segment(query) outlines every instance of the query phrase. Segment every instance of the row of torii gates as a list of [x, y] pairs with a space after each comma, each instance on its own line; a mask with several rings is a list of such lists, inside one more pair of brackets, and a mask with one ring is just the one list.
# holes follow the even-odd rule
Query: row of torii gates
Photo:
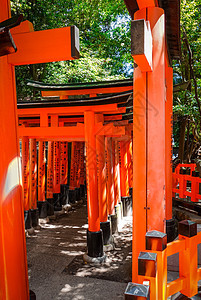
[[[125, 215], [131, 206], [130, 191], [132, 184], [132, 143], [131, 138], [132, 124], [122, 118], [127, 118], [126, 108], [132, 101], [132, 80], [121, 81], [79, 85], [61, 86], [49, 86], [50, 91], [44, 91], [43, 94], [51, 96], [56, 95], [61, 98], [65, 92], [67, 98], [69, 93], [75, 95], [80, 94], [105, 93], [117, 91], [111, 96], [92, 97], [84, 99], [53, 100], [25, 103], [18, 103], [19, 135], [22, 142], [22, 167], [26, 224], [30, 228], [32, 218], [37, 227], [37, 203], [39, 207], [39, 216], [43, 218], [47, 217], [47, 205], [51, 214], [55, 213], [49, 208], [54, 207], [54, 203], [66, 205], [65, 185], [68, 187], [69, 201], [73, 203], [80, 198], [80, 191], [83, 195], [85, 180], [84, 146], [86, 142], [86, 165], [88, 204], [88, 253], [90, 257], [99, 257], [103, 256], [102, 234], [100, 234], [100, 226], [103, 232], [104, 245], [107, 245], [111, 239], [110, 234], [110, 223], [107, 219], [110, 215], [113, 231], [117, 223], [117, 217], [114, 210], [120, 211], [119, 204], [122, 200]], [[47, 168], [47, 176], [45, 176], [45, 141], [48, 141]], [[38, 171], [38, 197], [36, 197], [36, 185], [37, 169]], [[28, 83], [31, 85], [46, 88], [34, 83]], [[38, 156], [37, 151], [36, 140], [38, 141]], [[120, 95], [116, 92], [124, 90]], [[45, 182], [47, 182], [47, 187], [45, 192]], [[63, 197], [62, 203], [58, 200]], [[37, 165], [37, 155], [38, 157], [38, 168]]]
[[[47, 202], [51, 205], [60, 192], [60, 184], [67, 185], [67, 169], [71, 170], [69, 177], [71, 196], [79, 185], [84, 185], [84, 142], [85, 145], [88, 218], [88, 231], [87, 236], [88, 256], [100, 258], [103, 254], [101, 223], [108, 224], [108, 215], [115, 216], [115, 208], [121, 201], [129, 203], [129, 180], [132, 176], [124, 161], [129, 157], [129, 144], [133, 135], [133, 185], [133, 214], [132, 283], [128, 287], [125, 294], [125, 299], [165, 299], [175, 291], [182, 291], [188, 296], [194, 295], [196, 290], [190, 287], [197, 286], [196, 278], [187, 283], [191, 271], [181, 279], [166, 289], [166, 273], [160, 262], [163, 262], [166, 245], [166, 224], [172, 223], [172, 179], [171, 154], [173, 75], [171, 60], [179, 57], [179, 1], [167, 0], [124, 0], [132, 17], [131, 34], [131, 52], [135, 62], [134, 79], [134, 93], [131, 81], [62, 86], [43, 86], [35, 82], [31, 84], [42, 90], [42, 97], [56, 96], [60, 99], [49, 98], [39, 102], [17, 103], [15, 81], [15, 66], [79, 58], [79, 48], [78, 31], [76, 26], [35, 32], [31, 23], [27, 21], [21, 22], [21, 16], [10, 19], [10, 0], [0, 0], [0, 97], [1, 101], [0, 114], [1, 121], [0, 140], [0, 260], [0, 299], [5, 300], [21, 299], [25, 300], [36, 297], [29, 290], [27, 268], [24, 222], [24, 209], [29, 217], [29, 211], [36, 212], [36, 181], [35, 174], [37, 143], [38, 141], [38, 197], [40, 208], [40, 213], [46, 215]], [[151, 274], [149, 262], [151, 256], [155, 267], [156, 257], [160, 268], [160, 276]], [[47, 185], [45, 198], [45, 173], [44, 169], [45, 159], [45, 142], [48, 142]], [[144, 255], [143, 272], [138, 270], [138, 261], [150, 247], [158, 253]], [[68, 167], [67, 143], [71, 143], [71, 157], [77, 159], [77, 164]], [[23, 185], [21, 178], [20, 167], [19, 136], [22, 141]], [[28, 190], [28, 151], [30, 155], [31, 188]], [[104, 149], [106, 145], [107, 177], [102, 176], [105, 166]], [[71, 99], [71, 95], [89, 95], [89, 98]], [[150, 289], [143, 282], [144, 278], [150, 282]], [[119, 158], [121, 170], [119, 177], [118, 164]], [[112, 174], [113, 165], [115, 169], [116, 178]], [[107, 197], [103, 194], [107, 185]], [[62, 166], [61, 173], [58, 169]]]

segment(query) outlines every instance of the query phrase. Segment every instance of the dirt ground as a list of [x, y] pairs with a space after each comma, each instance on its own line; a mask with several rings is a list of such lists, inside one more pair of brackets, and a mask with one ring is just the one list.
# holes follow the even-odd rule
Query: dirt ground
[[86, 205], [82, 205], [77, 207], [67, 214], [62, 215], [48, 224], [42, 225], [41, 230], [36, 231], [33, 235], [27, 237], [27, 251], [30, 289], [35, 292], [38, 300], [43, 300], [82, 299], [91, 300], [98, 299], [102, 300], [107, 299], [124, 299], [124, 292], [128, 282], [131, 281], [131, 236], [132, 230], [131, 217], [124, 218], [122, 228], [119, 233], [114, 236], [115, 248], [113, 251], [107, 252], [107, 258], [105, 263], [99, 266], [93, 266], [83, 263], [82, 256], [86, 251], [86, 240], [87, 218]]

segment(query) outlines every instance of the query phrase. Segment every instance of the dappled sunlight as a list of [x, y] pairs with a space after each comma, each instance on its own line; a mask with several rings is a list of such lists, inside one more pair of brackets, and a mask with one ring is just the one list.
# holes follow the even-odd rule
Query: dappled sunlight
[[[96, 299], [101, 299], [100, 295], [102, 291], [102, 285], [99, 280], [106, 280], [111, 283], [111, 288], [115, 284], [122, 284], [131, 280], [131, 228], [132, 218], [126, 220], [124, 218], [120, 232], [114, 236], [115, 240], [115, 250], [106, 253], [107, 257], [106, 262], [101, 265], [93, 266], [84, 263], [83, 259], [83, 255], [87, 250], [87, 240], [86, 207], [84, 206], [78, 208], [71, 214], [59, 217], [55, 220], [51, 220], [51, 223], [45, 225], [33, 235], [27, 239], [28, 259], [28, 271], [30, 286], [38, 295], [51, 295], [50, 299], [58, 300], [71, 299], [89, 299], [93, 300], [96, 294]], [[115, 294], [114, 299], [122, 298], [123, 289], [122, 292]], [[113, 291], [108, 290], [108, 299]], [[52, 291], [51, 286], [54, 286], [53, 294], [47, 291]], [[91, 289], [91, 297], [86, 297]]]
[[84, 252], [82, 251], [72, 251], [74, 250], [66, 251], [62, 250], [60, 253], [65, 255], [74, 256], [84, 254]]
[[3, 195], [3, 200], [5, 201], [14, 188], [20, 185], [22, 186], [22, 177], [21, 166], [21, 162], [20, 157], [15, 157], [10, 163], [8, 167], [6, 176], [4, 188]]

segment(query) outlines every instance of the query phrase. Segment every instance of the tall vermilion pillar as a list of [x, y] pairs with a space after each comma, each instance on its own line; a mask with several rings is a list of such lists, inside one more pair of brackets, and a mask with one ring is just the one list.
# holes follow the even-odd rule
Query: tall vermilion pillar
[[163, 9], [157, 8], [148, 8], [147, 13], [147, 20], [149, 20], [153, 39], [153, 72], [147, 72], [148, 80], [148, 85], [147, 89], [148, 95], [148, 115], [147, 138], [147, 145], [148, 149], [147, 154], [147, 190], [149, 191], [147, 194], [147, 205], [150, 209], [147, 212], [147, 230], [157, 230], [163, 232], [165, 231], [165, 18]]
[[120, 169], [121, 187], [121, 196], [124, 197], [128, 197], [129, 195], [129, 191], [128, 166], [128, 156], [127, 158], [128, 142], [126, 141], [121, 141], [119, 142], [120, 158]]
[[67, 178], [68, 162], [68, 142], [63, 142], [62, 145], [62, 155], [61, 172], [61, 180], [63, 184], [67, 184]]
[[132, 139], [129, 141], [127, 153], [128, 159], [128, 174], [129, 184], [129, 188], [132, 188], [133, 184], [133, 168], [132, 153], [132, 147], [133, 147], [132, 143]]
[[45, 200], [45, 142], [41, 141], [39, 141], [38, 144], [38, 201], [40, 202], [44, 202]]
[[24, 209], [25, 211], [29, 211], [29, 138], [27, 137], [23, 137], [22, 140], [22, 181], [23, 185], [24, 203]]
[[133, 153], [133, 247], [133, 256], [132, 269], [133, 281], [137, 281], [137, 264], [139, 252], [145, 250], [145, 237], [146, 231], [155, 230], [164, 232], [165, 228], [165, 55], [165, 31], [164, 12], [161, 8], [153, 7], [148, 7], [140, 10], [135, 13], [135, 19], [144, 19], [150, 22], [150, 25], [152, 34], [153, 52], [152, 54], [153, 72], [141, 72], [139, 67], [135, 68], [134, 75], [134, 90], [133, 113], [133, 138], [134, 142]]
[[30, 139], [30, 177], [30, 209], [32, 210], [36, 210], [37, 208], [37, 191], [36, 187], [37, 179], [37, 152], [36, 143], [36, 139]]
[[166, 90], [165, 113], [165, 188], [165, 195], [166, 203], [165, 201], [166, 213], [166, 228], [167, 238], [168, 242], [170, 242], [176, 237], [174, 228], [175, 226], [175, 221], [172, 217], [172, 133], [173, 119], [172, 121], [173, 115], [173, 70], [172, 68], [168, 66], [167, 57], [166, 60], [165, 68], [166, 86]]
[[82, 142], [80, 142], [80, 196], [81, 198], [85, 198], [85, 170], [84, 153], [84, 143]]
[[121, 196], [120, 179], [120, 167], [119, 158], [118, 143], [117, 141], [113, 142], [115, 143], [115, 153], [114, 151], [115, 159], [114, 176], [114, 180], [115, 196], [115, 205], [119, 205], [117, 204], [121, 202]]
[[[96, 138], [96, 145], [97, 165], [97, 170], [98, 178], [97, 176], [98, 184], [98, 194], [99, 208], [99, 212], [100, 222], [107, 222], [108, 220], [107, 207], [107, 199], [106, 178], [106, 171], [105, 150], [105, 136], [103, 135], [97, 135]], [[101, 122], [102, 123], [104, 122], [104, 118], [103, 114], [96, 114], [95, 117], [95, 122], [97, 123]]]
[[[100, 228], [102, 229], [103, 235], [103, 241], [104, 245], [107, 245], [111, 243], [111, 223], [108, 219], [107, 198], [106, 176], [106, 169], [105, 148], [105, 136], [100, 134], [96, 136], [96, 149], [97, 165], [97, 169], [98, 191], [99, 212], [100, 224]], [[102, 125], [104, 121], [104, 117], [103, 114], [98, 114], [98, 112], [95, 116], [95, 120], [96, 124], [98, 123], [102, 123]]]
[[24, 204], [24, 211], [25, 225], [25, 229], [31, 229], [32, 227], [32, 221], [30, 207], [29, 199], [30, 197], [29, 182], [30, 184], [29, 177], [29, 138], [27, 137], [23, 137], [22, 140], [22, 180], [23, 186]]
[[60, 193], [60, 142], [55, 141], [54, 144], [53, 161], [54, 166], [53, 167], [54, 172], [53, 173], [53, 193], [58, 194]]
[[98, 191], [97, 174], [96, 151], [96, 147], [95, 124], [95, 115], [93, 111], [85, 111], [84, 114], [85, 136], [86, 154], [86, 164], [87, 186], [87, 198], [88, 220], [87, 245], [88, 247], [88, 255], [92, 257], [103, 257], [103, 237], [102, 232], [100, 229], [99, 206], [98, 199]]
[[71, 145], [71, 149], [70, 166], [70, 170], [69, 187], [69, 200], [71, 203], [75, 203], [76, 200], [77, 202], [77, 196], [78, 194], [76, 190], [76, 156], [76, 142], [72, 142]]
[[85, 173], [84, 158], [84, 142], [81, 142], [80, 149], [80, 185], [84, 185], [85, 183]]
[[48, 152], [47, 169], [47, 183], [46, 198], [48, 199], [52, 199], [53, 197], [53, 157], [54, 145], [52, 141], [49, 141], [48, 144]]
[[165, 153], [165, 157], [166, 185], [166, 219], [168, 220], [172, 218], [172, 129], [173, 123], [172, 125], [173, 111], [173, 68], [169, 67], [166, 59], [166, 66], [165, 70], [166, 80], [166, 91], [165, 112], [165, 149], [166, 149]]
[[41, 141], [39, 141], [38, 144], [38, 200], [39, 216], [41, 218], [46, 218], [47, 216], [47, 204], [45, 194], [45, 142]]
[[121, 186], [121, 198], [123, 210], [123, 216], [127, 216], [131, 214], [131, 197], [129, 191], [129, 179], [128, 160], [129, 140], [122, 140], [124, 141], [120, 141], [120, 166]]
[[53, 161], [54, 143], [55, 142], [49, 141], [48, 144], [48, 152], [47, 157], [48, 155], [47, 162], [47, 184], [46, 191], [47, 209], [47, 215], [49, 216], [54, 214], [54, 206], [53, 189], [53, 168], [54, 166]]
[[80, 143], [78, 142], [76, 142], [75, 157], [75, 182], [76, 188], [79, 188], [80, 186]]
[[[17, 134], [17, 104], [16, 97], [15, 76], [14, 67], [8, 64], [7, 56], [0, 57], [0, 97], [1, 101], [0, 114], [1, 123], [0, 121], [0, 299], [5, 300], [18, 299], [25, 300], [29, 300], [29, 292], [27, 266], [26, 250], [24, 226], [24, 207], [22, 195], [21, 163], [20, 161], [19, 142]], [[10, 8], [8, 0], [2, 0], [0, 3], [0, 22], [10, 17]]]
[[76, 186], [76, 181], [75, 166], [76, 161], [75, 157], [76, 147], [76, 142], [72, 142], [71, 145], [71, 156], [70, 171], [70, 184], [69, 188], [72, 190], [74, 190]]
[[115, 203], [114, 194], [114, 179], [113, 168], [112, 149], [112, 138], [108, 137], [106, 137], [106, 166], [107, 184], [107, 198], [108, 214], [110, 215], [114, 215], [115, 211], [114, 210]]

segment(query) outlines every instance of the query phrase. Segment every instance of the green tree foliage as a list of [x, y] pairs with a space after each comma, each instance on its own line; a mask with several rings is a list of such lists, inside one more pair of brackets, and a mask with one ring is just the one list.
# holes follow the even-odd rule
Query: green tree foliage
[[18, 67], [16, 72], [17, 76], [18, 95], [24, 97], [25, 93], [29, 93], [24, 78], [28, 78], [41, 81], [59, 83], [92, 81], [117, 79], [124, 78], [129, 76], [128, 70], [132, 63], [132, 59], [130, 53], [130, 18], [127, 10], [124, 4], [123, 0], [88, 0], [84, 1], [80, 0], [61, 0], [57, 1], [49, 0], [44, 1], [42, 0], [16, 0], [11, 2], [12, 13], [15, 14], [23, 13], [24, 17], [33, 23], [35, 30], [42, 30], [74, 25], [80, 29], [80, 52], [81, 56], [79, 60], [64, 62], [59, 62], [22, 67]]
[[178, 83], [186, 81], [189, 81], [188, 89], [174, 95], [174, 113], [176, 121], [174, 128], [174, 135], [175, 143], [180, 147], [179, 151], [180, 159], [183, 160], [190, 161], [191, 157], [196, 155], [197, 150], [201, 144], [201, 135], [200, 131], [201, 127], [201, 34], [200, 36], [201, 28], [201, 0], [181, 0], [181, 58], [179, 63], [177, 62], [174, 63], [174, 83]]

